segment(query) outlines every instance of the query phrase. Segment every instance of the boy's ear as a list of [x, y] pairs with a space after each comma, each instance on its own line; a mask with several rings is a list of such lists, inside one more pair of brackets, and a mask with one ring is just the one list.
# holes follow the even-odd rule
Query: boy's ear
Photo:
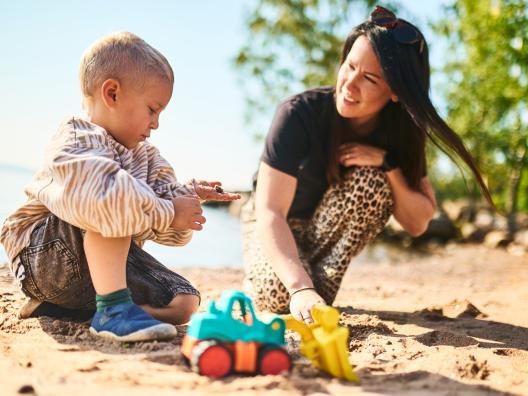
[[101, 89], [101, 97], [104, 103], [108, 108], [112, 108], [116, 106], [118, 95], [120, 88], [120, 84], [118, 80], [114, 79], [108, 79], [103, 82]]
[[392, 102], [397, 103], [399, 100], [397, 95], [393, 94], [391, 94], [391, 98], [390, 98]]

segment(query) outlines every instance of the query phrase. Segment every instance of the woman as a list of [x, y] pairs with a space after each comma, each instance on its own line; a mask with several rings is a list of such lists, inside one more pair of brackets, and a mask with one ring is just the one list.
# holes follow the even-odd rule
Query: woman
[[430, 76], [427, 45], [423, 36], [416, 27], [378, 5], [367, 21], [354, 28], [346, 40], [335, 87], [312, 89], [287, 99], [279, 106], [267, 138], [257, 177], [256, 192], [243, 210], [246, 284], [258, 308], [279, 313], [290, 311], [297, 319], [311, 322], [310, 309], [316, 303], [332, 304], [350, 260], [381, 232], [391, 214], [414, 237], [425, 231], [436, 210], [435, 195], [426, 173], [425, 145], [427, 136], [453, 157], [460, 159], [472, 170], [487, 200], [492, 204], [490, 194], [470, 155], [455, 132], [438, 115], [428, 96]]

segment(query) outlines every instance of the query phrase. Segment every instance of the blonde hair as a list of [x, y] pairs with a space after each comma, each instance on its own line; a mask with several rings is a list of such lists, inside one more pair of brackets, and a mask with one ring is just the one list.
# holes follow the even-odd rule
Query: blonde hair
[[116, 32], [101, 38], [92, 44], [82, 55], [79, 72], [79, 78], [82, 93], [85, 100], [92, 97], [104, 81], [113, 77], [122, 83], [132, 81], [140, 88], [150, 76], [164, 79], [173, 85], [174, 79], [173, 71], [167, 60], [162, 54], [139, 37], [129, 32]]

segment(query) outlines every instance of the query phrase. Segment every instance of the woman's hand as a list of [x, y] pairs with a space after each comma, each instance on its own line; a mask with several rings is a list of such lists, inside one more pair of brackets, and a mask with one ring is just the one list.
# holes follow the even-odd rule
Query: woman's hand
[[302, 290], [294, 293], [291, 297], [290, 302], [290, 311], [294, 318], [300, 321], [307, 323], [313, 323], [313, 319], [311, 316], [311, 310], [314, 305], [319, 304], [326, 304], [322, 297], [313, 289], [309, 288], [309, 289]]
[[340, 146], [338, 153], [339, 161], [342, 166], [349, 167], [354, 165], [361, 166], [381, 166], [383, 163], [385, 151], [376, 147], [354, 143], [348, 143]]
[[222, 182], [216, 181], [209, 182], [201, 180], [194, 180], [194, 178], [192, 182], [196, 193], [200, 199], [204, 200], [213, 201], [231, 201], [240, 199], [240, 194], [228, 193], [223, 191], [221, 187]]

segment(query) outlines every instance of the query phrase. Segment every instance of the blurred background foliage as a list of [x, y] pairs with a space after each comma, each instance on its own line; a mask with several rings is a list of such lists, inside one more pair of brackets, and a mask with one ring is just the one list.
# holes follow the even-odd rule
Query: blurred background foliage
[[[435, 33], [433, 45], [440, 41], [446, 48], [443, 64], [432, 72], [441, 74], [441, 86], [433, 88], [446, 104], [442, 112], [455, 131], [460, 134], [476, 161], [492, 192], [494, 200], [501, 211], [507, 215], [513, 227], [517, 212], [528, 211], [528, 113], [527, 109], [528, 87], [528, 29], [526, 0], [456, 0], [447, 5], [431, 27]], [[360, 14], [367, 18], [376, 1], [362, 0], [257, 0], [247, 16], [248, 38], [233, 61], [239, 70], [248, 105], [245, 118], [251, 123], [254, 135], [262, 137], [266, 132], [274, 109], [285, 97], [311, 87], [334, 84], [343, 42], [352, 25], [349, 16]], [[440, 202], [464, 198], [476, 205], [481, 202], [480, 193], [470, 174], [463, 168], [447, 165], [446, 157], [433, 147], [428, 147], [429, 169]], [[397, 1], [386, 1], [382, 4], [396, 12], [404, 10]]]

